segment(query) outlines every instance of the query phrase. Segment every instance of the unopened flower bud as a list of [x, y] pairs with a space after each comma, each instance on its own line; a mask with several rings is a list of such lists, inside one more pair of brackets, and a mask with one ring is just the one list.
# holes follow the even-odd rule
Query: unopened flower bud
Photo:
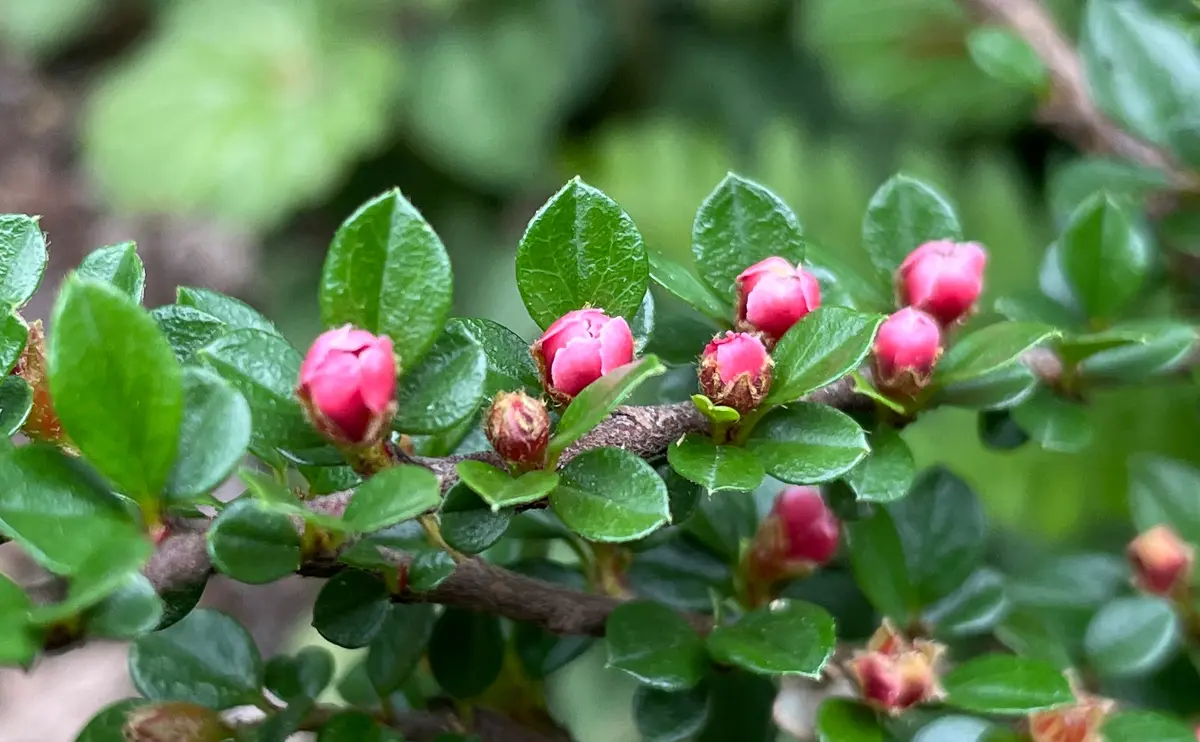
[[168, 702], [139, 707], [129, 712], [121, 734], [129, 742], [223, 742], [233, 739], [235, 732], [225, 724], [217, 712], [199, 705], [183, 702]]
[[297, 393], [313, 425], [330, 440], [342, 445], [363, 446], [378, 442], [385, 434], [396, 411], [395, 395], [397, 363], [390, 338], [346, 325], [322, 334], [313, 343], [301, 367]]
[[1113, 701], [1077, 692], [1077, 703], [1070, 705], [1031, 714], [1029, 718], [1030, 734], [1034, 742], [1104, 742], [1101, 730], [1107, 717], [1115, 706]]
[[532, 346], [531, 351], [539, 369], [546, 392], [555, 401], [561, 404], [569, 401], [590, 384], [611, 371], [632, 361], [634, 357], [634, 344], [631, 330], [623, 317], [611, 318], [599, 309], [584, 309], [573, 311], [556, 320]]
[[901, 303], [925, 311], [945, 326], [957, 321], [971, 310], [983, 289], [983, 276], [987, 261], [987, 253], [980, 244], [972, 242], [962, 243], [942, 240], [929, 242], [920, 246], [906, 257], [896, 274], [896, 290]]
[[895, 715], [913, 706], [940, 700], [945, 695], [939, 683], [939, 662], [945, 650], [944, 646], [936, 642], [925, 640], [910, 641], [886, 619], [870, 640], [866, 651], [858, 654], [849, 662], [849, 668], [858, 683], [864, 700], [879, 710]]
[[934, 366], [942, 352], [942, 341], [940, 328], [935, 320], [927, 314], [910, 306], [891, 315], [881, 324], [874, 340], [873, 351], [874, 366], [876, 383], [881, 390], [914, 396], [929, 383]]
[[798, 266], [794, 267], [784, 257], [772, 256], [748, 268], [737, 277], [737, 303], [736, 328], [745, 331], [757, 331], [763, 333], [771, 343], [778, 341], [789, 329], [810, 312], [820, 306], [821, 301], [819, 284], [815, 276]]
[[1127, 549], [1127, 555], [1133, 569], [1135, 585], [1144, 592], [1162, 596], [1169, 596], [1186, 587], [1190, 579], [1195, 557], [1194, 548], [1185, 542], [1167, 525], [1158, 525], [1141, 534], [1130, 543]]
[[32, 389], [32, 404], [29, 414], [22, 426], [22, 431], [32, 440], [62, 445], [69, 444], [65, 433], [53, 407], [50, 394], [45, 353], [45, 340], [41, 321], [37, 320], [30, 324], [25, 348], [12, 372], [26, 381]]
[[506, 460], [529, 466], [541, 466], [544, 460], [545, 451], [550, 437], [550, 419], [544, 403], [521, 391], [500, 393], [496, 397], [486, 417], [485, 433], [493, 448]]
[[728, 332], [723, 336], [716, 336], [706, 347], [700, 361], [698, 372], [701, 391], [716, 404], [730, 407], [742, 413], [746, 413], [758, 407], [770, 388], [772, 361], [763, 343], [755, 335]]
[[806, 576], [832, 559], [838, 548], [840, 529], [839, 522], [822, 498], [818, 487], [790, 486], [779, 492], [771, 511], [762, 521], [750, 546], [747, 578], [756, 583], [769, 584], [783, 579]]

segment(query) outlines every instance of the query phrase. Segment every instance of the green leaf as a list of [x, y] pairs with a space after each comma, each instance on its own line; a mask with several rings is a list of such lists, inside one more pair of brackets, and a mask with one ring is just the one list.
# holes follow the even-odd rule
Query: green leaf
[[1074, 695], [1065, 676], [1053, 665], [1037, 660], [1005, 655], [993, 654], [975, 658], [960, 665], [944, 676], [943, 685], [947, 693], [945, 702], [949, 705], [978, 713], [1006, 716], [1018, 716], [1073, 703]]
[[[764, 186], [729, 172], [699, 207], [692, 229], [692, 249], [700, 276], [725, 302], [731, 302], [734, 293], [736, 277], [749, 267], [771, 256], [781, 256], [797, 266], [805, 259], [806, 248], [801, 226], [792, 210], [775, 194]], [[727, 316], [715, 318], [728, 321]]]
[[632, 710], [635, 727], [645, 742], [685, 742], [692, 739], [702, 729], [708, 718], [710, 690], [706, 684], [702, 683], [689, 690], [680, 692], [664, 691], [640, 684], [634, 693]]
[[499, 676], [504, 661], [505, 641], [498, 617], [487, 613], [448, 607], [438, 619], [433, 629], [429, 644], [428, 657], [433, 676], [443, 690], [456, 698], [464, 699], [478, 696], [488, 689]]
[[347, 524], [340, 518], [311, 510], [303, 505], [292, 490], [276, 481], [268, 474], [243, 468], [239, 473], [239, 477], [246, 483], [249, 494], [267, 509], [300, 518], [307, 523], [335, 534], [348, 534], [350, 529]]
[[870, 518], [847, 522], [845, 526], [849, 540], [850, 559], [857, 582], [865, 595], [880, 613], [904, 625], [918, 604], [917, 590], [909, 574], [902, 542], [893, 519], [885, 508], [876, 508]]
[[85, 257], [76, 271], [77, 275], [81, 277], [109, 283], [130, 297], [136, 303], [140, 304], [143, 299], [146, 278], [144, 266], [136, 251], [136, 246], [132, 241], [96, 249]]
[[0, 666], [16, 666], [29, 667], [42, 647], [42, 643], [27, 615], [33, 604], [20, 586], [4, 575], [0, 574]]
[[983, 410], [1000, 410], [1015, 406], [1029, 398], [1038, 388], [1038, 379], [1024, 363], [1014, 361], [997, 369], [964, 381], [948, 383], [937, 390], [934, 399], [934, 403]]
[[1010, 605], [1005, 592], [1004, 578], [997, 572], [985, 567], [979, 569], [960, 586], [943, 599], [926, 610], [924, 620], [933, 626], [938, 636], [949, 637], [973, 636], [987, 633], [1004, 617]]
[[491, 320], [479, 318], [455, 318], [450, 320], [446, 327], [447, 334], [466, 338], [483, 349], [486, 358], [487, 368], [485, 395], [490, 398], [500, 391], [512, 391], [523, 389], [533, 395], [541, 395], [542, 388], [537, 369], [529, 350], [529, 344], [511, 330]]
[[1045, 91], [1049, 83], [1049, 74], [1045, 65], [1037, 54], [1023, 38], [1006, 28], [998, 26], [981, 26], [972, 30], [967, 37], [968, 53], [977, 66], [992, 78], [1019, 89], [1039, 94]]
[[380, 697], [386, 697], [400, 688], [413, 672], [421, 658], [430, 639], [436, 617], [434, 606], [426, 604], [392, 606], [387, 619], [369, 647], [366, 662], [366, 670], [371, 683]]
[[28, 325], [14, 310], [0, 315], [0, 371], [7, 375], [12, 370], [19, 360], [28, 340], [29, 330]]
[[25, 422], [31, 412], [33, 399], [32, 389], [24, 379], [18, 376], [5, 376], [0, 382], [0, 435], [10, 437], [16, 434]]
[[1091, 356], [1111, 349], [1134, 345], [1146, 345], [1151, 340], [1147, 333], [1134, 328], [1117, 327], [1098, 332], [1070, 336], [1059, 339], [1055, 345], [1055, 352], [1063, 362], [1064, 366], [1072, 368]]
[[359, 485], [344, 512], [343, 519], [347, 526], [359, 533], [368, 533], [380, 530], [399, 522], [413, 518], [436, 507], [440, 501], [440, 489], [437, 476], [427, 469], [416, 465], [396, 465], [377, 473]]
[[748, 612], [731, 625], [718, 626], [707, 639], [707, 647], [714, 660], [723, 664], [736, 666], [755, 673], [770, 675], [799, 675], [814, 679], [818, 678], [835, 647], [835, 630], [833, 618], [823, 609], [813, 604], [785, 599], [777, 599], [765, 607]]
[[1016, 607], [993, 629], [996, 639], [1019, 655], [1033, 657], [1045, 660], [1064, 670], [1073, 666], [1074, 661], [1057, 625], [1052, 625], [1048, 619], [1043, 619], [1037, 609]]
[[769, 474], [785, 482], [796, 484], [813, 484], [832, 480], [846, 473], [864, 458], [869, 450], [864, 431], [852, 418], [833, 408], [815, 403], [800, 402], [773, 411], [755, 427], [747, 446], [763, 464]]
[[1058, 257], [1061, 270], [1075, 297], [1090, 318], [1109, 319], [1120, 315], [1141, 290], [1150, 266], [1150, 247], [1134, 228], [1128, 217], [1110, 196], [1099, 192], [1076, 209], [1058, 241]]
[[97, 604], [121, 587], [129, 577], [137, 574], [150, 558], [153, 548], [148, 539], [140, 535], [125, 537], [119, 540], [92, 542], [91, 556], [71, 575], [65, 599], [57, 603], [40, 605], [29, 613], [30, 621], [46, 626], [72, 617]]
[[1059, 396], [1044, 388], [1035, 393], [1032, 398], [1012, 410], [1012, 418], [1030, 438], [1045, 450], [1069, 453], [1081, 451], [1089, 446], [1093, 437], [1093, 429], [1085, 407]]
[[741, 742], [774, 742], [779, 735], [772, 721], [772, 706], [778, 692], [776, 684], [769, 679], [752, 673], [735, 671], [727, 673], [717, 673], [709, 677], [711, 685], [709, 719], [703, 731], [696, 738], [696, 742], [727, 742], [732, 739]]
[[1017, 449], [1024, 445], [1029, 440], [1029, 436], [1014, 420], [1009, 410], [981, 411], [977, 418], [977, 427], [981, 441], [989, 448], [999, 451], [1008, 451]]
[[883, 315], [863, 314], [840, 307], [821, 307], [808, 314], [782, 337], [772, 354], [775, 365], [772, 385], [765, 404], [786, 404], [835, 381], [857, 369], [869, 353], [877, 329], [884, 319]]
[[252, 421], [250, 408], [243, 396], [220, 377], [206, 369], [190, 367], [183, 370], [183, 415], [179, 438], [179, 451], [166, 486], [166, 492], [173, 499], [189, 499], [208, 493], [225, 481], [244, 456], [251, 439]]
[[0, 530], [18, 543], [34, 560], [56, 574], [72, 575], [92, 559], [96, 545], [134, 541], [144, 537], [120, 501], [114, 496], [78, 461], [49, 446], [26, 445], [0, 456]]
[[1200, 490], [1200, 471], [1184, 462], [1157, 456], [1143, 454], [1134, 456], [1130, 462], [1130, 479], [1129, 502], [1133, 524], [1140, 533], [1159, 525], [1169, 525], [1186, 541], [1200, 544], [1200, 499], [1195, 496]]
[[731, 321], [733, 310], [727, 298], [723, 299], [704, 283], [699, 278], [691, 268], [676, 262], [657, 250], [648, 250], [651, 279], [665, 290], [703, 314], [719, 323], [726, 324]]
[[346, 220], [338, 230], [328, 251], [322, 274], [319, 299], [322, 321], [328, 327], [350, 324], [391, 338], [406, 367], [413, 367], [427, 352], [443, 329], [451, 307], [452, 281], [450, 262], [442, 242], [424, 218], [396, 188], [367, 202]]
[[126, 742], [123, 729], [127, 721], [128, 714], [136, 708], [149, 704], [148, 700], [140, 698], [132, 698], [118, 701], [107, 706], [91, 719], [76, 738], [74, 742]]
[[478, 554], [496, 543], [505, 533], [514, 515], [512, 510], [495, 510], [464, 483], [460, 482], [449, 491], [443, 501], [439, 517], [441, 533], [446, 542], [457, 551], [468, 554]]
[[434, 589], [452, 575], [455, 569], [455, 563], [451, 555], [439, 549], [430, 549], [418, 553], [409, 565], [408, 577], [409, 581], [408, 588], [415, 593], [427, 592]]
[[547, 455], [552, 459], [556, 457], [572, 443], [580, 439], [602, 421], [642, 383], [648, 378], [663, 374], [666, 369], [652, 354], [631, 362], [609, 372], [585, 388], [573, 399], [564, 412], [549, 442]]
[[101, 602], [89, 609], [85, 617], [85, 623], [88, 636], [116, 639], [133, 639], [154, 630], [161, 622], [165, 609], [164, 602], [157, 593], [153, 584], [142, 574], [134, 573], [126, 576], [121, 584]]
[[321, 636], [335, 645], [349, 649], [366, 646], [378, 635], [389, 614], [392, 601], [382, 580], [371, 573], [351, 569], [339, 573], [325, 583], [317, 597], [313, 611], [313, 626]]
[[649, 265], [643, 240], [631, 218], [610, 197], [575, 177], [546, 202], [531, 220], [519, 244], [516, 259], [517, 284], [530, 316], [544, 329], [567, 312], [589, 306], [601, 309], [610, 316], [632, 318], [641, 305], [647, 289]]
[[1084, 640], [1084, 647], [1091, 666], [1103, 677], [1135, 677], [1147, 675], [1162, 667], [1178, 649], [1181, 638], [1180, 620], [1168, 602], [1154, 597], [1136, 596], [1115, 599], [1096, 613], [1089, 625]]
[[875, 712], [866, 706], [851, 700], [839, 698], [828, 698], [821, 703], [816, 716], [816, 730], [820, 742], [884, 742], [887, 738]]
[[999, 322], [959, 338], [942, 359], [936, 369], [936, 380], [943, 385], [976, 379], [1018, 360], [1023, 353], [1044, 341], [1059, 335], [1059, 331], [1050, 326], [1038, 323]]
[[595, 641], [594, 637], [577, 635], [567, 636], [559, 636], [550, 633], [533, 624], [516, 623], [513, 638], [515, 649], [526, 675], [532, 679], [544, 679], [557, 670], [564, 667], [576, 659], [589, 649]]
[[218, 710], [254, 703], [259, 699], [263, 668], [259, 652], [249, 634], [232, 618], [215, 610], [197, 609], [171, 627], [137, 638], [130, 649], [129, 668], [134, 687], [147, 699], [187, 701]]
[[238, 581], [249, 584], [266, 584], [280, 579], [298, 570], [301, 562], [301, 538], [291, 520], [283, 513], [266, 510], [253, 499], [242, 498], [228, 505], [217, 517], [207, 533], [207, 549], [214, 566], [220, 571]]
[[1174, 321], [1151, 321], [1135, 326], [1148, 332], [1145, 344], [1127, 345], [1097, 353], [1086, 359], [1080, 366], [1081, 375], [1086, 379], [1139, 379], [1143, 377], [1172, 370], [1185, 360], [1196, 345], [1197, 339], [1196, 330], [1190, 325]]
[[65, 282], [55, 306], [48, 346], [49, 382], [56, 413], [74, 443], [92, 465], [127, 493], [143, 501], [156, 498], [168, 479], [178, 448], [183, 398], [181, 370], [168, 343], [151, 317], [128, 297], [109, 285], [72, 277]]
[[916, 474], [916, 465], [908, 445], [895, 428], [885, 427], [873, 433], [870, 438], [870, 454], [844, 476], [846, 481], [854, 491], [859, 501], [883, 503], [894, 501], [906, 496]]
[[23, 306], [32, 296], [41, 282], [48, 257], [45, 240], [37, 221], [29, 216], [12, 214], [0, 215], [0, 301], [14, 307]]
[[467, 335], [447, 330], [429, 349], [417, 366], [403, 369], [398, 394], [398, 412], [394, 426], [399, 430], [410, 433], [433, 433], [448, 429], [464, 421], [476, 412], [484, 395], [488, 372], [488, 362], [484, 350]]
[[212, 341], [218, 335], [229, 327], [218, 318], [192, 307], [175, 304], [169, 304], [152, 309], [150, 313], [167, 339], [178, 361], [184, 363], [191, 359], [195, 352]]
[[280, 335], [274, 324], [252, 307], [237, 299], [209, 289], [182, 286], [177, 289], [176, 305], [194, 309], [216, 318], [232, 330], [253, 329], [269, 334]]
[[936, 240], [962, 240], [962, 229], [954, 208], [947, 199], [927, 183], [899, 173], [892, 177], [877, 190], [868, 204], [863, 223], [863, 244], [872, 261], [881, 273], [891, 275], [909, 254], [922, 244]]
[[607, 666], [621, 670], [631, 675], [641, 683], [661, 690], [678, 691], [694, 687], [703, 677], [707, 664], [704, 642], [688, 622], [676, 611], [662, 604], [648, 601], [635, 601], [621, 604], [606, 619]]
[[738, 422], [742, 417], [736, 409], [721, 405], [716, 405], [706, 396], [702, 394], [692, 394], [691, 399], [699, 412], [714, 423], [726, 423], [730, 424]]
[[1002, 742], [1002, 740], [994, 738], [991, 733], [994, 729], [994, 725], [984, 720], [973, 717], [963, 716], [942, 716], [931, 723], [921, 728], [913, 739], [913, 742]]
[[1106, 718], [1103, 728], [1103, 738], [1108, 742], [1194, 742], [1196, 735], [1195, 731], [1180, 720], [1150, 711], [1125, 711]]
[[550, 502], [554, 512], [568, 528], [590, 541], [607, 542], [621, 542], [639, 539], [654, 531], [669, 519], [668, 495], [665, 484], [650, 465], [639, 457], [622, 449], [605, 447], [585, 451], [574, 458], [560, 471], [560, 485], [550, 494]]
[[335, 715], [323, 725], [317, 735], [316, 742], [400, 742], [401, 738], [391, 731], [380, 726], [369, 714], [359, 711], [345, 711]]
[[295, 656], [279, 655], [273, 658], [266, 664], [264, 686], [281, 699], [287, 701], [300, 698], [317, 698], [332, 680], [335, 669], [335, 661], [331, 652], [323, 647], [315, 646], [307, 646], [297, 652]]
[[765, 476], [765, 470], [754, 454], [743, 448], [730, 445], [716, 445], [709, 436], [693, 433], [668, 446], [668, 459], [672, 468], [687, 479], [706, 488], [710, 493], [723, 490], [750, 491], [759, 486]]
[[507, 473], [482, 461], [466, 460], [458, 463], [456, 469], [462, 481], [489, 503], [494, 512], [503, 508], [538, 501], [548, 496], [558, 483], [558, 474], [552, 471], [530, 471], [515, 479]]

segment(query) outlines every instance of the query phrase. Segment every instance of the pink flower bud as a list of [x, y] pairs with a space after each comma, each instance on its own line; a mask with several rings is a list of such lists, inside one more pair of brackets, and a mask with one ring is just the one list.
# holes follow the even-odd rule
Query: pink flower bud
[[944, 694], [939, 685], [935, 666], [926, 655], [920, 652], [911, 651], [894, 658], [879, 652], [861, 653], [848, 663], [850, 672], [858, 684], [863, 700], [874, 708], [892, 715], [897, 715], [914, 706], [939, 700]]
[[1167, 525], [1158, 525], [1141, 534], [1130, 543], [1127, 549], [1127, 555], [1133, 569], [1135, 585], [1144, 592], [1162, 596], [1169, 596], [1186, 587], [1190, 579], [1195, 557], [1194, 548], [1186, 543]]
[[901, 303], [927, 312], [944, 326], [955, 322], [971, 309], [982, 292], [983, 276], [987, 261], [987, 253], [980, 244], [971, 242], [934, 241], [923, 244], [907, 256], [896, 274], [896, 288]]
[[352, 445], [366, 445], [379, 441], [394, 415], [397, 363], [390, 338], [346, 325], [322, 334], [314, 341], [301, 367], [298, 394], [314, 426], [334, 442]]
[[759, 405], [769, 389], [773, 363], [763, 343], [755, 335], [728, 332], [723, 336], [717, 336], [706, 347], [701, 358], [698, 371], [700, 386], [703, 393], [716, 404], [730, 407], [744, 413], [751, 411]]
[[778, 341], [790, 328], [811, 311], [819, 307], [821, 302], [819, 284], [815, 276], [800, 267], [793, 267], [784, 257], [772, 256], [748, 268], [737, 277], [737, 306], [736, 327], [740, 330], [762, 332], [772, 344]]
[[225, 724], [217, 712], [195, 704], [184, 702], [168, 702], [139, 707], [129, 712], [122, 730], [123, 738], [132, 742], [222, 742], [233, 738], [234, 731]]
[[631, 331], [626, 321], [621, 317], [611, 318], [598, 309], [583, 309], [573, 311], [556, 320], [531, 347], [531, 352], [540, 370], [544, 387], [551, 398], [560, 403], [568, 402], [587, 386], [605, 374], [632, 361], [634, 357], [634, 345]]
[[786, 578], [805, 577], [832, 559], [837, 550], [839, 539], [840, 523], [826, 505], [817, 487], [789, 486], [779, 493], [771, 511], [761, 523], [748, 552], [748, 580], [759, 585], [768, 585]]
[[1101, 731], [1106, 718], [1116, 705], [1110, 700], [1077, 692], [1078, 700], [1075, 704], [1032, 714], [1029, 716], [1030, 733], [1034, 742], [1103, 742]]
[[935, 364], [942, 352], [940, 328], [935, 320], [926, 313], [912, 307], [907, 307], [889, 316], [880, 326], [874, 341], [874, 366], [877, 384], [882, 390], [899, 392], [910, 396], [914, 395], [928, 384]]
[[485, 433], [493, 448], [506, 460], [529, 466], [541, 467], [545, 452], [550, 436], [550, 420], [545, 405], [539, 400], [531, 397], [522, 391], [500, 393], [496, 397], [486, 418]]

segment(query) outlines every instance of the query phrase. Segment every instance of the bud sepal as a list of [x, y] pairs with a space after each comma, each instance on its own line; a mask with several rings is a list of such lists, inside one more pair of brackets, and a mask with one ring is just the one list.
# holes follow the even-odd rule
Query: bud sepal
[[540, 468], [544, 465], [546, 449], [550, 438], [550, 416], [543, 402], [521, 391], [498, 393], [485, 418], [484, 433], [496, 452], [504, 459], [526, 469]]
[[761, 339], [753, 334], [728, 332], [714, 338], [705, 348], [698, 367], [698, 377], [701, 391], [717, 406], [730, 408], [743, 415], [757, 408], [766, 396], [770, 388], [774, 363]]

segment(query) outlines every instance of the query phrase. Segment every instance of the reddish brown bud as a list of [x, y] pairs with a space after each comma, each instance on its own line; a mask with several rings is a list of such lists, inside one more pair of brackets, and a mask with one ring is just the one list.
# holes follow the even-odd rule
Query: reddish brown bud
[[135, 708], [128, 715], [122, 733], [127, 742], [225, 742], [234, 738], [234, 731], [225, 724], [217, 712], [199, 705], [183, 702], [169, 702]]
[[1032, 714], [1029, 718], [1030, 734], [1034, 742], [1104, 742], [1101, 730], [1106, 718], [1114, 708], [1115, 702], [1076, 691], [1078, 702], [1072, 705]]
[[938, 680], [940, 659], [946, 649], [940, 643], [924, 640], [910, 641], [886, 619], [868, 642], [867, 650], [855, 656], [848, 667], [858, 683], [864, 700], [879, 710], [895, 715], [913, 706], [940, 700], [944, 695]]
[[1141, 534], [1130, 543], [1127, 549], [1127, 555], [1133, 569], [1135, 585], [1142, 591], [1155, 595], [1170, 596], [1186, 588], [1191, 576], [1195, 555], [1194, 548], [1182, 540], [1168, 525], [1158, 525]]
[[496, 397], [488, 413], [485, 424], [485, 434], [494, 449], [506, 460], [529, 466], [540, 467], [544, 462], [545, 451], [550, 437], [550, 419], [544, 403], [521, 391], [500, 393]]
[[706, 347], [700, 361], [698, 372], [701, 391], [714, 403], [732, 408], [743, 414], [757, 408], [770, 388], [772, 361], [763, 342], [751, 334], [726, 332], [723, 336], [716, 336]]
[[32, 388], [32, 406], [29, 414], [22, 426], [22, 431], [32, 440], [69, 446], [69, 442], [53, 407], [51, 400], [45, 355], [45, 343], [42, 322], [38, 320], [30, 324], [26, 346], [19, 359], [12, 373], [24, 379]]

